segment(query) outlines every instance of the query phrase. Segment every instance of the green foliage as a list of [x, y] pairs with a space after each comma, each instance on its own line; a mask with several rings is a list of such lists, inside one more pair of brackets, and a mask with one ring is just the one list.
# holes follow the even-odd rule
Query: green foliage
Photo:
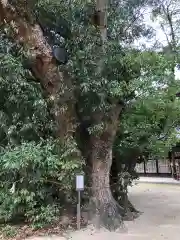
[[22, 49], [18, 46], [14, 44], [2, 33], [0, 36], [0, 63], [1, 67], [0, 72], [0, 96], [1, 94], [0, 103], [0, 146], [5, 146], [9, 143], [11, 144], [15, 144], [19, 143], [24, 140], [29, 141], [39, 140], [46, 137], [48, 135], [53, 132], [53, 124], [50, 118], [46, 102], [43, 98], [43, 92], [38, 83], [34, 82], [34, 80], [28, 71], [24, 69], [23, 63], [24, 57]]
[[[139, 56], [139, 52], [129, 47], [129, 43], [147, 33], [145, 24], [144, 26], [141, 21], [142, 16], [138, 15], [140, 9], [146, 1], [132, 3], [132, 1], [127, 1], [120, 4], [114, 0], [108, 9], [108, 41], [104, 46], [105, 52], [102, 52], [101, 43], [101, 36], [99, 30], [92, 23], [92, 14], [95, 8], [95, 1], [71, 1], [70, 6], [68, 0], [67, 2], [54, 0], [52, 2], [39, 0], [36, 5], [36, 10], [37, 18], [42, 22], [46, 24], [46, 28], [49, 28], [49, 39], [51, 39], [50, 34], [50, 29], [58, 35], [57, 29], [61, 26], [61, 22], [60, 18], [62, 18], [68, 23], [71, 31], [71, 39], [65, 39], [65, 43], [69, 53], [70, 60], [67, 67], [70, 73], [76, 81], [75, 82], [77, 88], [79, 111], [86, 117], [91, 119], [91, 115], [93, 112], [98, 110], [107, 113], [112, 106], [111, 102], [123, 101], [127, 99], [131, 93], [131, 81], [139, 77], [141, 64]], [[99, 71], [99, 62], [101, 62], [101, 71]], [[138, 16], [137, 21], [132, 20]], [[50, 44], [54, 45], [54, 39]]]
[[[121, 131], [117, 140], [117, 144], [116, 149], [124, 160], [132, 156], [136, 157], [140, 154], [145, 155], [160, 156], [167, 157], [170, 150], [180, 140], [176, 130], [179, 129], [180, 110], [179, 100], [175, 97], [180, 88], [180, 82], [176, 80], [175, 71], [175, 67], [179, 60], [178, 52], [179, 50], [179, 33], [177, 27], [180, 17], [179, 13], [174, 6], [178, 6], [180, 2], [175, 0], [173, 1], [150, 1], [152, 5], [152, 15], [154, 20], [160, 26], [162, 31], [165, 35], [167, 42], [161, 50], [163, 52], [149, 51], [144, 52], [141, 54], [141, 58], [143, 65], [143, 74], [141, 78], [134, 81], [133, 86], [136, 91], [136, 97], [133, 102], [130, 102], [121, 122]], [[127, 149], [131, 149], [128, 154]]]
[[[78, 159], [76, 163], [73, 158], [73, 163], [68, 156], [73, 153], [73, 149], [67, 150], [59, 149], [55, 143], [49, 142], [45, 142], [37, 144], [31, 142], [22, 144], [14, 148], [8, 147], [1, 153], [0, 160], [0, 217], [1, 220], [6, 222], [13, 219], [18, 216], [27, 218], [28, 221], [32, 221], [36, 225], [43, 223], [49, 223], [55, 218], [54, 213], [58, 214], [56, 208], [61, 208], [65, 202], [73, 201], [74, 197], [74, 185], [75, 173], [81, 169]], [[61, 151], [61, 155], [57, 153]]]
[[75, 173], [82, 170], [82, 164], [77, 157], [77, 146], [73, 145], [72, 142], [67, 143], [66, 147], [62, 146], [58, 140], [54, 141], [54, 124], [49, 112], [48, 106], [41, 88], [39, 84], [34, 78], [29, 70], [25, 69], [26, 54], [22, 48], [10, 40], [4, 31], [0, 33], [0, 62], [1, 66], [0, 73], [0, 92], [1, 96], [0, 103], [0, 194], [0, 222], [18, 221], [24, 219], [32, 224], [34, 228], [42, 227], [55, 221], [59, 215], [61, 209], [66, 203], [74, 201], [75, 196], [74, 191], [75, 187], [74, 185]]
[[[172, 68], [175, 64], [173, 57], [163, 53], [158, 53], [152, 50], [137, 50], [132, 43], [142, 37], [151, 37], [153, 33], [151, 28], [143, 24], [142, 8], [148, 5], [146, 0], [137, 1], [112, 1], [108, 9], [108, 26], [107, 41], [102, 52], [102, 43], [99, 30], [92, 24], [91, 15], [95, 7], [95, 2], [87, 0], [74, 0], [70, 1], [58, 0], [37, 0], [32, 10], [41, 26], [50, 45], [65, 45], [68, 51], [70, 59], [66, 67], [74, 82], [77, 100], [76, 109], [80, 125], [87, 121], [87, 129], [89, 134], [101, 135], [106, 127], [109, 111], [116, 104], [123, 104], [125, 109], [120, 118], [118, 131], [114, 147], [115, 153], [123, 163], [133, 160], [142, 154], [166, 155], [168, 151], [177, 140], [174, 129], [179, 125], [180, 113], [179, 100], [175, 100], [175, 93], [180, 86], [179, 82], [175, 82], [172, 72]], [[74, 202], [74, 183], [75, 173], [81, 171], [83, 163], [79, 161], [77, 147], [73, 142], [68, 142], [66, 148], [60, 144], [60, 140], [54, 140], [54, 124], [49, 112], [49, 107], [44, 97], [43, 91], [30, 71], [26, 69], [27, 52], [9, 39], [7, 32], [0, 32], [0, 141], [0, 220], [6, 222], [18, 217], [22, 217], [33, 224], [35, 228], [55, 221], [64, 203], [69, 201]], [[93, 123], [94, 111], [102, 116], [97, 124]], [[63, 41], [59, 35], [64, 35]], [[83, 145], [85, 139], [81, 139]]]
[[0, 228], [2, 236], [4, 239], [8, 238], [12, 238], [16, 236], [17, 232], [17, 229], [14, 227], [10, 225], [5, 225], [7, 226], [4, 226]]
[[153, 155], [167, 157], [171, 147], [179, 141], [176, 129], [179, 127], [180, 111], [179, 99], [176, 98], [177, 89], [180, 89], [180, 81], [175, 81], [171, 73], [171, 61], [168, 56], [157, 53], [152, 53], [146, 52], [141, 55], [142, 64], [144, 73], [140, 80], [139, 78], [133, 82], [132, 87], [135, 91], [135, 98], [127, 103], [127, 107], [121, 119], [120, 126], [120, 130], [115, 145], [116, 153], [119, 157], [124, 162], [134, 157], [135, 159], [140, 155]]
[[34, 208], [30, 211], [28, 211], [26, 216], [32, 224], [32, 227], [35, 229], [44, 228], [42, 227], [50, 225], [52, 224], [58, 220], [58, 216], [60, 215], [60, 208], [59, 210], [58, 206], [51, 204], [53, 205], [41, 206], [38, 208]]

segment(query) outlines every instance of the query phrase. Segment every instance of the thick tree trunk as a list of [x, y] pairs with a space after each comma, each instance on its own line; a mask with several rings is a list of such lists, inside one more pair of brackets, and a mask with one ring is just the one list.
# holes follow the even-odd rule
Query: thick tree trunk
[[121, 110], [121, 106], [114, 104], [108, 114], [107, 112], [108, 117], [104, 118], [104, 114], [97, 113], [97, 114], [94, 113], [92, 122], [93, 124], [104, 123], [104, 131], [100, 134], [91, 134], [88, 146], [89, 153], [88, 156], [88, 161], [91, 166], [91, 189], [90, 210], [91, 218], [96, 220], [97, 227], [103, 226], [110, 230], [114, 230], [122, 226], [122, 218], [124, 211], [115, 200], [112, 195], [110, 185], [110, 173], [112, 162], [112, 148], [117, 129], [118, 128], [119, 114]]
[[98, 227], [104, 226], [110, 230], [114, 230], [120, 227], [122, 223], [122, 216], [124, 213], [123, 209], [120, 207], [113, 197], [111, 192], [110, 185], [110, 172], [112, 161], [112, 145], [102, 140], [97, 137], [93, 137], [93, 146], [91, 151], [92, 173], [92, 196], [90, 204], [91, 204], [92, 217], [94, 217], [97, 222], [96, 223]]
[[124, 210], [125, 214], [123, 219], [127, 220], [131, 220], [138, 217], [140, 213], [133, 205], [130, 201], [129, 202], [128, 196], [125, 195], [125, 191], [124, 187], [119, 180], [120, 176], [118, 175], [124, 172], [124, 171], [129, 173], [131, 175], [133, 171], [135, 166], [136, 160], [132, 158], [134, 160], [126, 159], [125, 164], [126, 165], [122, 167], [122, 164], [121, 159], [118, 158], [121, 156], [117, 156], [113, 158], [113, 161], [111, 169], [111, 182], [113, 195], [115, 199]]

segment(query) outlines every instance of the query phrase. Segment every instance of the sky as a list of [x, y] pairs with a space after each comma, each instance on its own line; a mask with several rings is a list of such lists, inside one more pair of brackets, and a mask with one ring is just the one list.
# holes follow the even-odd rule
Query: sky
[[[167, 46], [167, 42], [166, 37], [159, 24], [158, 21], [152, 21], [150, 15], [151, 10], [149, 9], [145, 9], [144, 11], [143, 9], [144, 17], [144, 23], [145, 23], [150, 26], [155, 30], [155, 35], [151, 40], [147, 41], [147, 39], [143, 38], [139, 40], [136, 42], [135, 43], [136, 46], [141, 47], [143, 45], [144, 45], [148, 48], [154, 47], [153, 46], [156, 41], [157, 41], [163, 45], [163, 46]], [[180, 80], [180, 69], [179, 71], [176, 67], [175, 71], [176, 79], [179, 80]], [[166, 29], [167, 31], [169, 30], [167, 29]]]

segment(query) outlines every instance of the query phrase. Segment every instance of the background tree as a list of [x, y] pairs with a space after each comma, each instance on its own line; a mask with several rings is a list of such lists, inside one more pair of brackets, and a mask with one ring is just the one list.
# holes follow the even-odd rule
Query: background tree
[[166, 43], [159, 43], [162, 48], [163, 48], [165, 53], [169, 55], [169, 59], [170, 57], [172, 59], [171, 70], [174, 77], [175, 79], [175, 69], [177, 65], [179, 62], [179, 58], [178, 54], [179, 50], [179, 46], [180, 42], [179, 41], [179, 37], [180, 37], [178, 28], [180, 16], [180, 5], [178, 1], [175, 0], [171, 1], [167, 0], [165, 1], [153, 2], [152, 5], [152, 20], [157, 22], [165, 37], [166, 41]]
[[[161, 64], [160, 68], [155, 70], [152, 77], [146, 81], [143, 77], [143, 85], [138, 101], [143, 102], [143, 108], [147, 98], [147, 93], [148, 95], [154, 94], [156, 106], [158, 106], [158, 102], [155, 99], [157, 99], [161, 98], [161, 104], [160, 109], [157, 113], [162, 113], [163, 105], [169, 109], [165, 109], [164, 115], [158, 115], [162, 117], [156, 122], [151, 121], [150, 127], [151, 131], [147, 133], [148, 128], [146, 123], [142, 123], [141, 130], [145, 125], [146, 129], [143, 131], [138, 131], [137, 134], [140, 133], [140, 136], [142, 143], [136, 141], [137, 135], [134, 140], [136, 146], [134, 150], [132, 148], [133, 143], [131, 137], [126, 135], [124, 136], [128, 141], [125, 140], [125, 148], [130, 147], [131, 151], [125, 151], [121, 150], [121, 152], [128, 154], [128, 159], [135, 155], [139, 158], [139, 154], [142, 155], [142, 150], [145, 147], [144, 155], [155, 154], [157, 155], [162, 154], [167, 157], [167, 152], [178, 140], [175, 135], [176, 130], [179, 126], [178, 103], [180, 102], [175, 98], [179, 88], [179, 82], [175, 80], [177, 79], [176, 73], [179, 60], [178, 54], [179, 44], [179, 37], [178, 24], [180, 16], [179, 15], [179, 1], [151, 1], [149, 10], [153, 12], [150, 14], [153, 20], [156, 24], [157, 29], [154, 29], [154, 35], [157, 35], [158, 24], [167, 41], [158, 42], [158, 50], [155, 46], [149, 50], [161, 55], [163, 54], [164, 60]], [[153, 106], [149, 103], [147, 105], [147, 112], [151, 113], [151, 110], [149, 106]], [[166, 92], [166, 96], [164, 99], [164, 93], [160, 96], [160, 91]], [[136, 115], [133, 110], [131, 117]], [[131, 129], [135, 123], [132, 120]], [[133, 104], [137, 105], [137, 101], [133, 101]], [[135, 167], [135, 160], [131, 166]], [[119, 144], [122, 144], [122, 135]], [[126, 163], [130, 161], [126, 161], [127, 158], [123, 158]], [[136, 132], [137, 128], [130, 133]], [[141, 149], [141, 143], [143, 148], [140, 151], [139, 145]], [[153, 42], [153, 37], [150, 41]], [[157, 45], [156, 39], [154, 39], [154, 40]], [[131, 119], [130, 116], [126, 119]], [[151, 102], [153, 99], [151, 96]], [[161, 131], [161, 136], [159, 135]], [[145, 135], [143, 135], [145, 131]], [[130, 111], [131, 113], [131, 106]]]
[[[135, 170], [136, 164], [144, 161], [148, 161], [149, 158], [167, 158], [168, 154], [172, 146], [179, 142], [178, 135], [176, 130], [179, 126], [179, 101], [176, 97], [176, 93], [179, 86], [179, 82], [169, 81], [171, 72], [171, 61], [168, 56], [154, 52], [149, 54], [152, 55], [148, 57], [150, 65], [148, 69], [147, 75], [144, 75], [141, 83], [141, 87], [137, 88], [135, 83], [134, 88], [136, 92], [136, 97], [128, 103], [121, 118], [120, 127], [116, 139], [114, 147], [113, 178], [117, 183], [118, 175], [122, 170], [128, 172], [132, 175], [132, 179], [138, 176]], [[116, 198], [120, 197], [118, 191], [116, 190]], [[139, 79], [138, 81], [138, 86], [140, 86]], [[124, 169], [121, 168], [124, 164]], [[141, 57], [143, 61], [143, 56], [141, 56]]]

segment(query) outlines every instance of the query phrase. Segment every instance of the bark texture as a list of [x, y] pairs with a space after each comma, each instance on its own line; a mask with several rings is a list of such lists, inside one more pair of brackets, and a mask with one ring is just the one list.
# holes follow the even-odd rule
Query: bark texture
[[130, 149], [129, 157], [126, 158], [124, 162], [126, 164], [123, 164], [121, 160], [122, 160], [121, 157], [114, 154], [113, 159], [113, 161], [111, 169], [111, 182], [113, 195], [115, 199], [124, 210], [123, 220], [131, 220], [138, 217], [140, 214], [140, 212], [134, 207], [130, 201], [129, 202], [128, 196], [125, 195], [125, 191], [124, 187], [119, 180], [120, 177], [119, 174], [124, 174], [125, 172], [129, 174], [132, 178], [133, 176], [135, 167], [138, 157], [136, 157], [136, 153], [131, 150]]
[[124, 213], [123, 208], [120, 207], [113, 197], [111, 192], [110, 185], [109, 175], [110, 173], [112, 157], [112, 147], [108, 146], [105, 142], [100, 139], [94, 139], [92, 143], [97, 145], [93, 146], [91, 155], [92, 159], [92, 190], [91, 209], [96, 221], [97, 227], [103, 226], [111, 230], [115, 230], [121, 226], [123, 213]]
[[110, 230], [114, 230], [122, 226], [122, 217], [124, 213], [123, 209], [115, 200], [112, 195], [110, 184], [110, 173], [112, 162], [112, 148], [118, 125], [119, 118], [119, 114], [121, 110], [121, 107], [117, 105], [114, 105], [111, 110], [108, 114], [108, 119], [103, 120], [103, 114], [98, 113], [94, 115], [94, 124], [97, 124], [103, 121], [105, 125], [103, 133], [99, 135], [90, 135], [89, 151], [89, 155], [88, 157], [91, 164], [91, 172], [92, 192], [91, 190], [92, 197], [90, 203], [91, 216], [96, 222], [96, 227], [100, 228], [99, 227], [103, 226]]

